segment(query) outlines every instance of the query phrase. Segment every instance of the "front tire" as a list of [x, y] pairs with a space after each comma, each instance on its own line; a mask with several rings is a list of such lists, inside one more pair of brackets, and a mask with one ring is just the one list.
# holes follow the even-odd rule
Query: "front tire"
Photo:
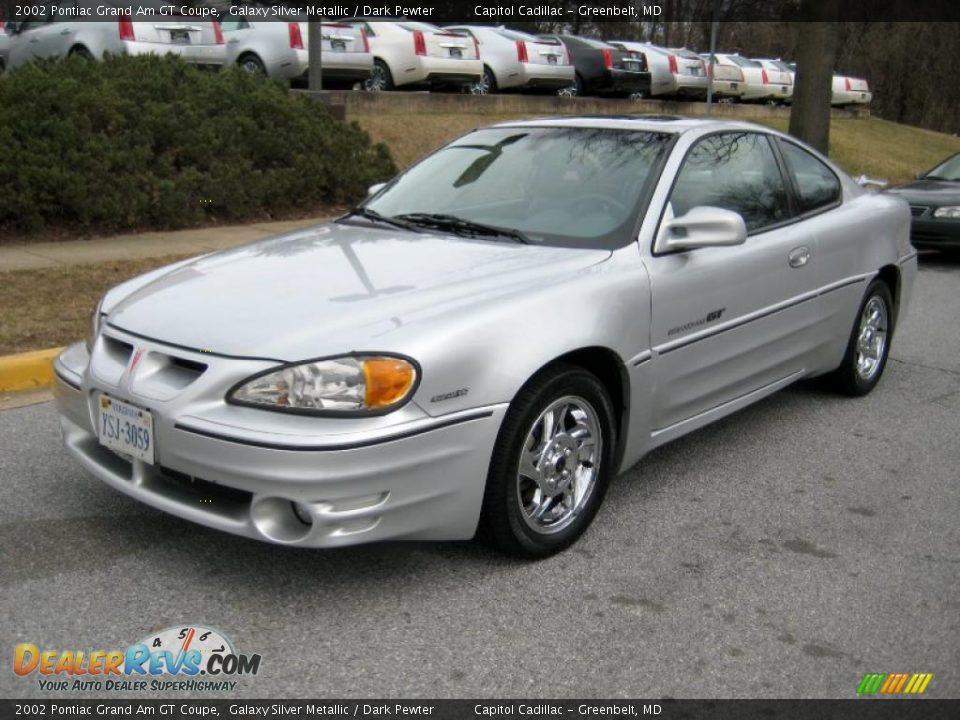
[[867, 395], [877, 384], [883, 373], [889, 354], [889, 349], [894, 327], [893, 302], [890, 288], [883, 280], [876, 279], [868, 286], [853, 326], [844, 358], [840, 366], [833, 374], [832, 379], [837, 390], [846, 395], [855, 396]]
[[508, 410], [494, 448], [482, 509], [480, 535], [507, 554], [530, 559], [544, 558], [563, 550], [583, 534], [600, 507], [612, 474], [616, 443], [616, 428], [612, 403], [606, 389], [594, 375], [572, 365], [556, 365], [532, 379], [520, 391]]

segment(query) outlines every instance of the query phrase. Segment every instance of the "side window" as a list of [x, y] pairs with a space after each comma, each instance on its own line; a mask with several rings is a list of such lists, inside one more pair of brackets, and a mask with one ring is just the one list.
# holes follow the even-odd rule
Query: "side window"
[[691, 149], [684, 160], [669, 200], [674, 217], [679, 217], [698, 205], [724, 208], [739, 213], [744, 219], [749, 234], [786, 220], [789, 215], [787, 195], [782, 175], [767, 136], [752, 132], [729, 132], [701, 138]]
[[804, 213], [830, 206], [839, 202], [842, 196], [840, 181], [832, 171], [817, 158], [798, 146], [786, 141], [779, 141], [791, 173], [797, 186], [799, 210]]

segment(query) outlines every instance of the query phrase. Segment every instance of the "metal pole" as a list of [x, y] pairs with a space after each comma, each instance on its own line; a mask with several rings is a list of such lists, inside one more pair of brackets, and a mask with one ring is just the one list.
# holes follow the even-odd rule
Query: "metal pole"
[[309, 64], [308, 73], [308, 87], [310, 91], [315, 92], [322, 91], [322, 22], [311, 20], [308, 23], [308, 60]]
[[714, 0], [713, 9], [713, 16], [711, 24], [710, 51], [709, 57], [708, 76], [706, 115], [710, 117], [713, 99], [713, 69], [715, 61], [716, 40], [719, 22], [719, 10], [720, 0]]

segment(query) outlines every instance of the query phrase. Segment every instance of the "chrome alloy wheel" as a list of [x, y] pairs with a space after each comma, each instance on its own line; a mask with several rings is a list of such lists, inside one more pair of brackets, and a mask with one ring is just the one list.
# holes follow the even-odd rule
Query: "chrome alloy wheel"
[[886, 348], [889, 324], [886, 304], [881, 297], [875, 295], [866, 303], [861, 316], [856, 345], [856, 368], [858, 376], [863, 380], [871, 380], [877, 373], [881, 366]]
[[534, 531], [540, 534], [550, 534], [560, 531], [574, 521], [589, 499], [595, 487], [603, 450], [601, 427], [597, 413], [587, 401], [579, 397], [567, 396], [554, 401], [541, 413], [528, 432], [521, 451], [516, 488], [523, 520]]

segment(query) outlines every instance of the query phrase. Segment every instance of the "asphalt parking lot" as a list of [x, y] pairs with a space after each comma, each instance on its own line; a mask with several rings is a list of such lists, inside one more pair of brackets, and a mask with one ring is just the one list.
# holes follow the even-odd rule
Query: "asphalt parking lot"
[[898, 332], [886, 376], [873, 394], [862, 400], [841, 399], [812, 384], [800, 385], [657, 451], [614, 483], [594, 526], [571, 551], [536, 565], [508, 561], [475, 544], [398, 544], [329, 551], [290, 550], [213, 532], [144, 507], [87, 476], [62, 451], [50, 403], [0, 413], [0, 647], [7, 658], [0, 676], [0, 697], [84, 697], [77, 694], [43, 694], [34, 676], [20, 679], [9, 669], [14, 644], [25, 642], [62, 650], [123, 648], [152, 631], [184, 622], [222, 629], [240, 652], [262, 654], [261, 673], [242, 681], [233, 696], [258, 697], [852, 697], [865, 672], [933, 672], [929, 697], [960, 697], [960, 262], [924, 257], [910, 314]]

